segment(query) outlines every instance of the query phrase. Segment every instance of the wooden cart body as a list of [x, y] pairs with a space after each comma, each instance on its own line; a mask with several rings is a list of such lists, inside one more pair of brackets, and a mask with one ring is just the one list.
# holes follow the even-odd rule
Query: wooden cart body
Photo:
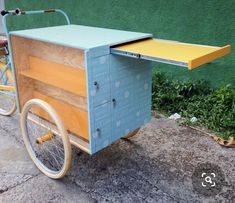
[[[192, 45], [169, 41], [161, 41], [152, 39], [152, 34], [139, 33], [74, 25], [68, 25], [64, 26], [59, 26], [10, 32], [10, 37], [17, 88], [18, 108], [20, 112], [26, 102], [31, 99], [36, 98], [42, 99], [52, 105], [62, 119], [66, 128], [69, 132], [71, 143], [82, 149], [92, 155], [134, 130], [149, 122], [151, 117], [151, 82], [152, 76], [151, 61], [157, 61], [189, 67], [191, 69], [229, 53], [230, 46], [222, 47], [215, 47]], [[150, 51], [159, 47], [163, 50], [158, 52]]]
[[150, 62], [110, 54], [110, 46], [144, 38], [152, 36], [148, 34], [136, 33], [72, 25], [54, 27], [11, 32], [11, 43], [17, 86], [19, 109], [20, 111], [27, 100], [34, 98], [42, 99], [52, 105], [62, 119], [65, 126], [73, 136], [74, 142], [81, 148], [91, 154], [97, 152], [131, 131], [134, 130], [150, 120], [151, 97], [151, 69]]

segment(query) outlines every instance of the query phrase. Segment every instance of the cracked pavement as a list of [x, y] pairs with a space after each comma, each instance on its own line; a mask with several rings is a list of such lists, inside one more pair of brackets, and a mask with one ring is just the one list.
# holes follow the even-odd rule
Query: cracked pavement
[[[186, 127], [179, 126], [173, 121], [165, 118], [157, 119], [153, 118], [151, 122], [147, 125], [134, 137], [127, 141], [121, 140], [113, 144], [92, 157], [74, 148], [73, 151], [73, 163], [71, 169], [65, 178], [61, 180], [53, 180], [40, 173], [30, 159], [22, 142], [19, 126], [18, 116], [10, 117], [4, 117], [0, 116], [0, 202], [83, 202], [155, 202], [235, 202], [235, 152], [233, 148], [224, 148], [218, 145], [210, 138], [200, 133]], [[195, 168], [198, 164], [207, 162], [219, 165], [223, 171], [226, 183], [220, 193], [212, 197], [205, 197], [197, 193], [193, 190], [191, 177]]]

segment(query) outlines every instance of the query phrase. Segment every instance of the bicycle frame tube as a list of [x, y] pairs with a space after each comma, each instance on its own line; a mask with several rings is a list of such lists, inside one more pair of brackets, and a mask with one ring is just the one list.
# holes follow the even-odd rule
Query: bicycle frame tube
[[[11, 69], [10, 68], [10, 63], [9, 62], [6, 64], [4, 64], [4, 67], [0, 67], [1, 72], [0, 77], [0, 81], [4, 76], [6, 73], [7, 75], [7, 70]], [[3, 83], [5, 84], [8, 82], [6, 81]]]
[[3, 78], [6, 73], [7, 69], [8, 69], [7, 66], [1, 69], [2, 71], [0, 75], [0, 80]]
[[9, 91], [1, 91], [0, 89], [0, 94], [3, 95], [13, 96], [11, 97], [15, 96], [15, 94], [13, 90], [12, 92], [8, 90]]
[[[1, 85], [0, 86], [0, 93], [3, 94], [11, 96], [14, 96], [14, 86], [12, 85], [7, 85], [8, 81], [9, 74], [8, 77], [5, 78], [5, 80], [4, 80], [4, 76], [8, 74], [8, 72], [6, 72], [10, 69], [10, 65], [9, 61], [6, 65], [5, 63], [5, 67], [2, 67], [0, 68], [2, 71], [0, 75], [0, 80], [3, 80], [3, 84]], [[11, 75], [10, 77], [12, 78], [9, 78], [12, 83], [13, 81], [13, 79]]]

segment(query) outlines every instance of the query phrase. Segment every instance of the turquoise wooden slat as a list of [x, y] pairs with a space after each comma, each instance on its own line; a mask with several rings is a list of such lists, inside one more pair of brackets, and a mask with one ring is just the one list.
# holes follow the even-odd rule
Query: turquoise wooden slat
[[93, 85], [92, 89], [90, 92], [90, 94], [93, 98], [93, 106], [97, 106], [108, 102], [109, 100], [110, 102], [110, 80], [109, 61], [109, 55], [105, 55], [107, 56], [103, 56], [95, 58], [92, 61], [92, 71]]
[[113, 56], [112, 54], [110, 57], [110, 63], [111, 67], [112, 67], [114, 68], [110, 70], [113, 71], [119, 71], [119, 70], [127, 67], [128, 66], [134, 66], [135, 62], [136, 64], [136, 59], [134, 58], [125, 57], [117, 55]]
[[92, 139], [94, 139], [95, 143], [95, 149], [92, 150], [95, 151], [95, 152], [105, 147], [109, 144], [110, 144], [110, 140], [112, 131], [111, 115], [111, 105], [109, 101], [108, 103], [107, 103], [95, 108], [94, 110], [94, 114], [95, 122], [94, 126]]
[[94, 124], [94, 119], [95, 121], [93, 114], [94, 116], [93, 100], [91, 96], [90, 97], [90, 93], [93, 89], [92, 82], [93, 84], [92, 76], [93, 78], [92, 65], [92, 55], [91, 51], [85, 51], [85, 59], [86, 77], [87, 95], [88, 114], [88, 118], [89, 134], [89, 144], [90, 154], [96, 153], [95, 152], [95, 141], [93, 138], [94, 133], [95, 129]]
[[104, 56], [93, 58], [91, 64], [93, 73], [93, 77], [94, 79], [99, 76], [104, 74], [109, 77], [109, 71], [110, 71], [109, 67], [110, 59], [109, 60], [110, 56], [111, 55], [106, 55]]
[[[112, 64], [110, 68], [111, 76], [111, 97], [115, 97], [117, 101], [116, 105], [112, 109], [112, 117], [113, 129], [112, 136], [111, 140], [114, 141], [122, 137], [128, 133], [143, 125], [149, 121], [151, 117], [151, 80], [152, 74], [151, 70], [150, 63], [142, 62], [136, 59], [130, 59], [113, 56], [112, 55], [111, 60], [112, 60], [110, 64]], [[118, 84], [118, 89], [117, 87], [115, 84]]]
[[110, 101], [110, 83], [108, 78], [104, 76], [98, 78], [94, 81], [98, 84], [97, 87], [94, 84], [92, 91], [91, 90], [90, 94], [93, 98], [93, 106], [95, 107], [108, 102]]
[[[94, 104], [94, 101], [99, 101], [98, 103], [92, 106], [92, 110], [94, 119], [92, 127], [92, 134], [90, 140], [92, 148], [91, 151], [94, 153], [100, 150], [124, 136], [128, 133], [146, 124], [151, 118], [151, 79], [152, 75], [150, 62], [143, 62], [139, 60], [120, 56], [107, 55], [96, 58], [93, 58], [90, 67], [92, 67], [91, 78], [89, 86], [91, 86], [90, 91], [92, 91], [94, 86], [93, 82], [100, 78], [99, 82], [102, 84], [101, 80], [105, 81], [105, 76], [111, 82], [106, 87], [105, 84], [100, 86], [100, 91], [104, 93], [102, 95], [98, 93], [94, 96], [90, 96], [91, 103]], [[100, 102], [105, 96], [107, 98], [104, 103]], [[111, 91], [106, 91], [108, 86]], [[115, 103], [111, 100], [115, 98]]]

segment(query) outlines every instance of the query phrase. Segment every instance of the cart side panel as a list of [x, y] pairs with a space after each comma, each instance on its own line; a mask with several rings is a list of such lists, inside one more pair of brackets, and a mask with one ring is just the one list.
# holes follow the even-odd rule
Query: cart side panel
[[151, 62], [143, 60], [131, 58], [128, 59], [122, 56], [111, 55], [110, 60], [111, 89], [111, 98], [115, 99], [115, 103], [112, 104], [112, 132], [111, 143], [149, 122], [151, 118], [151, 89], [152, 75]]
[[[89, 104], [90, 120], [90, 146], [92, 154], [103, 149], [112, 143], [116, 141], [130, 132], [146, 124], [151, 118], [151, 87], [152, 75], [151, 62], [142, 60], [119, 56], [115, 56], [111, 54], [97, 57], [92, 57], [92, 53], [90, 53], [87, 58], [88, 68]], [[98, 84], [98, 89], [95, 84]]]
[[27, 101], [33, 98], [43, 99], [54, 107], [59, 115], [62, 119], [67, 130], [72, 133], [88, 141], [89, 140], [88, 125], [87, 101], [86, 90], [86, 78], [84, 52], [83, 50], [75, 49], [57, 45], [50, 44], [20, 37], [15, 36], [11, 36], [12, 49], [13, 55], [13, 60], [15, 68], [16, 80], [19, 98], [19, 105], [21, 110]]
[[[86, 52], [86, 66], [87, 78], [87, 82], [88, 110], [89, 130], [90, 138], [89, 142], [90, 146], [90, 153], [93, 154], [99, 150], [104, 148], [110, 144], [111, 133], [111, 104], [110, 99], [111, 101], [110, 76], [110, 70], [109, 72], [110, 64], [110, 60], [109, 47], [105, 46], [104, 47], [100, 47], [93, 49]], [[105, 121], [110, 120], [107, 122]]]
[[[81, 135], [84, 138], [88, 140], [88, 122], [87, 111], [82, 110], [71, 105], [61, 101], [62, 100], [54, 99], [53, 97], [45, 95], [35, 90], [34, 89], [33, 94], [34, 98], [37, 98], [47, 102], [48, 103], [53, 106], [53, 107], [63, 120], [65, 127], [72, 133], [77, 135]], [[48, 120], [48, 119], [43, 113], [37, 111], [37, 115], [39, 115], [44, 118]]]
[[95, 143], [94, 136], [93, 132], [95, 128], [94, 125], [94, 115], [93, 117], [94, 112], [93, 105], [94, 101], [93, 97], [94, 93], [94, 81], [92, 77], [92, 58], [93, 60], [92, 53], [94, 53], [90, 50], [85, 52], [85, 56], [86, 72], [87, 92], [87, 97], [88, 113], [88, 117], [89, 135], [89, 142], [90, 154], [94, 154], [95, 152]]
[[[61, 64], [66, 65], [73, 67], [78, 68], [78, 67], [85, 70], [85, 57], [84, 50], [72, 48], [60, 45], [53, 44], [45, 42], [22, 37], [18, 36], [11, 35], [11, 42], [15, 44], [16, 42], [17, 50], [20, 48], [29, 54], [29, 53], [33, 56], [43, 59]], [[13, 49], [16, 47], [12, 47]]]
[[20, 113], [23, 106], [28, 100], [33, 98], [33, 80], [23, 77], [19, 75], [20, 72], [28, 69], [29, 67], [29, 62], [27, 56], [29, 52], [30, 48], [29, 49], [30, 45], [29, 42], [28, 42], [22, 38], [11, 36], [11, 40], [12, 56], [14, 65], [14, 69], [15, 77], [17, 87], [18, 103], [19, 111]]

